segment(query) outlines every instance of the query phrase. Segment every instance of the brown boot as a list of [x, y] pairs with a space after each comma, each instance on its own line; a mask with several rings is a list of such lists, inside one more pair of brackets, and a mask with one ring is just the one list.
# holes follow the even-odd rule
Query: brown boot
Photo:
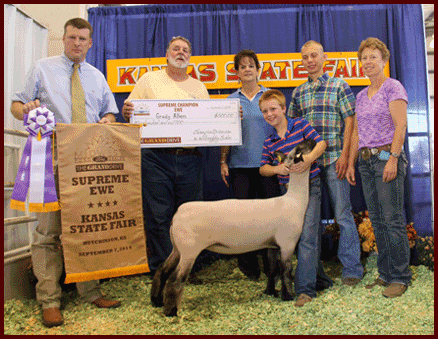
[[59, 326], [63, 324], [63, 317], [58, 307], [52, 307], [54, 308], [43, 309], [43, 322], [42, 320], [43, 325], [50, 328], [50, 327]]
[[305, 294], [300, 294], [295, 304], [295, 306], [300, 307], [304, 306], [307, 303], [312, 301], [312, 298], [309, 296]]
[[386, 289], [382, 292], [383, 296], [387, 297], [388, 298], [392, 298], [401, 296], [407, 289], [407, 286], [403, 284], [399, 283], [390, 283]]
[[120, 306], [121, 304], [121, 302], [116, 300], [108, 300], [103, 297], [101, 297], [92, 302], [94, 304], [99, 308], [116, 308]]

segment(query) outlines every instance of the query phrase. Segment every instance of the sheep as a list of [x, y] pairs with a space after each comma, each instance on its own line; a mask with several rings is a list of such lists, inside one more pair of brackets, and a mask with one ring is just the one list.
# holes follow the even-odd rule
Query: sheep
[[[239, 254], [266, 248], [276, 249], [280, 251], [281, 300], [293, 300], [292, 281], [292, 255], [301, 234], [309, 197], [309, 169], [301, 173], [291, 173], [287, 194], [280, 197], [265, 199], [232, 199], [204, 202], [190, 202], [181, 204], [173, 218], [170, 233], [173, 249], [170, 255], [156, 271], [153, 279], [151, 291], [151, 301], [153, 306], [158, 307], [164, 306], [164, 315], [169, 316], [176, 316], [181, 300], [183, 289], [197, 256], [205, 249], [222, 254]], [[287, 166], [299, 160], [299, 156], [311, 152], [316, 143], [312, 140], [305, 140], [288, 153], [284, 161]], [[276, 251], [268, 251], [272, 265], [268, 270], [268, 284], [265, 294], [275, 294], [275, 275]]]

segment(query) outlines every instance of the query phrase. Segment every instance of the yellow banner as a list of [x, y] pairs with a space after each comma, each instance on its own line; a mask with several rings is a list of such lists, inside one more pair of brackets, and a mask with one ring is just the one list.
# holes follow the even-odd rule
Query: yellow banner
[[[278, 54], [257, 54], [261, 67], [259, 74], [260, 84], [266, 87], [296, 87], [307, 80], [307, 73], [302, 65], [301, 53], [282, 53]], [[188, 68], [188, 74], [204, 83], [208, 89], [234, 89], [240, 87], [234, 66], [234, 55], [217, 55], [213, 56], [192, 56]], [[131, 92], [138, 79], [147, 72], [165, 69], [167, 65], [165, 56], [160, 58], [124, 59], [107, 60], [107, 79], [112, 92]], [[327, 52], [328, 59], [324, 66], [324, 70], [331, 76], [344, 79], [351, 86], [366, 86], [370, 84], [369, 80], [364, 74], [357, 57], [357, 52]], [[389, 77], [389, 62], [385, 68], [385, 75]]]

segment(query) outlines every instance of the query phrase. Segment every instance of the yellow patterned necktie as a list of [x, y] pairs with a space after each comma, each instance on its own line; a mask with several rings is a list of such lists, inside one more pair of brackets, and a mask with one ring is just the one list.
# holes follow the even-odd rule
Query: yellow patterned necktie
[[72, 123], [87, 123], [86, 113], [85, 106], [85, 97], [83, 89], [81, 83], [78, 69], [80, 65], [75, 63], [73, 64], [74, 69], [73, 74], [71, 80], [71, 86], [72, 108]]

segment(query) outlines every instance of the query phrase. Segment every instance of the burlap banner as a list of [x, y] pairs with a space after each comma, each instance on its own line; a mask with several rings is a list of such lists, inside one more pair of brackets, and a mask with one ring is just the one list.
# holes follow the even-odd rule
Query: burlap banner
[[149, 270], [146, 254], [146, 245], [143, 222], [141, 187], [140, 138], [140, 125], [116, 124], [57, 124], [56, 129], [62, 228], [62, 238], [66, 275], [66, 283], [85, 281], [148, 272]]

